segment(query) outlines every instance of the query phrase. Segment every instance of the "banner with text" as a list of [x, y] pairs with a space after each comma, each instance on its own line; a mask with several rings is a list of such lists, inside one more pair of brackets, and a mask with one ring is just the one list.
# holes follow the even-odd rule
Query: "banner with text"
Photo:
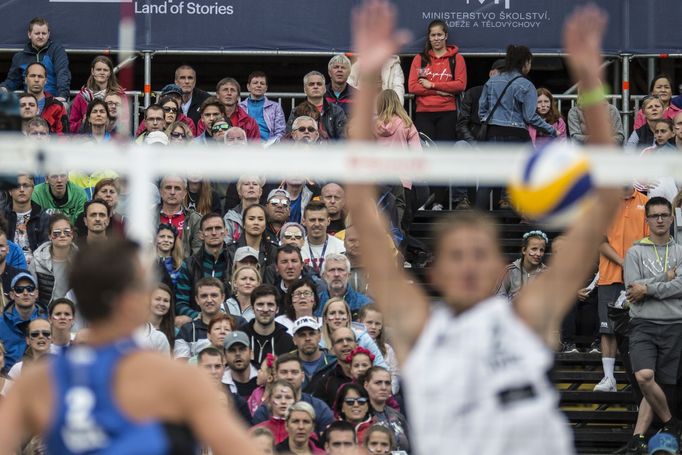
[[[118, 48], [118, 27], [122, 5], [133, 9], [136, 22], [136, 50], [226, 50], [349, 51], [349, 11], [359, 0], [322, 1], [318, 0], [116, 0], [0, 0], [0, 48], [21, 48], [26, 42], [26, 27], [31, 18], [41, 15], [49, 21], [53, 39], [62, 43], [65, 47], [97, 50]], [[561, 30], [564, 19], [582, 0], [393, 0], [398, 7], [400, 25], [412, 31], [414, 39], [403, 51], [416, 52], [423, 48], [427, 23], [436, 19], [444, 20], [450, 30], [449, 41], [458, 45], [462, 52], [503, 51], [508, 43], [524, 44], [537, 51], [558, 51], [561, 47]], [[609, 12], [609, 29], [605, 44], [606, 51], [679, 52], [682, 42], [682, 10], [678, 0], [600, 0], [597, 4]]]

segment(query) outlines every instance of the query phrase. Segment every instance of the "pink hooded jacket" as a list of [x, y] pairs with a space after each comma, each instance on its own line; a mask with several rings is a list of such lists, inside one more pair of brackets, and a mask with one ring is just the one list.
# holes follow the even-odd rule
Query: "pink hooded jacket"
[[[407, 126], [403, 120], [395, 115], [389, 123], [384, 123], [377, 120], [375, 124], [374, 132], [377, 143], [386, 145], [401, 146], [404, 148], [416, 151], [422, 150], [419, 134], [414, 124]], [[401, 181], [404, 187], [408, 189], [412, 189], [412, 183], [409, 179], [401, 177]]]

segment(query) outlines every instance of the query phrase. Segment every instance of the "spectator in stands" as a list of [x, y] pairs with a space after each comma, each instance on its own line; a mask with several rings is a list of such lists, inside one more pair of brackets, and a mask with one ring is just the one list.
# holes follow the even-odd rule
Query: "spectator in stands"
[[252, 393], [247, 402], [252, 416], [255, 413], [259, 406], [266, 403], [269, 398], [270, 393], [272, 389], [272, 385], [275, 380], [274, 370], [275, 356], [271, 354], [266, 357], [258, 371], [257, 382], [258, 386]]
[[368, 281], [362, 262], [360, 247], [360, 239], [356, 227], [352, 225], [347, 226], [344, 232], [344, 246], [346, 250], [344, 254], [348, 259], [351, 265], [351, 268], [348, 281], [349, 286], [357, 292], [367, 294], [368, 292]]
[[316, 274], [320, 274], [327, 255], [334, 253], [343, 253], [345, 249], [342, 241], [335, 237], [328, 234], [327, 229], [330, 223], [330, 219], [328, 210], [324, 203], [316, 201], [312, 201], [305, 206], [303, 217], [303, 224], [306, 228], [307, 232], [305, 243], [301, 251], [303, 259], [305, 265], [311, 266]]
[[280, 245], [291, 245], [296, 247], [300, 250], [303, 246], [305, 241], [305, 228], [301, 224], [293, 222], [285, 223], [280, 231], [279, 240], [280, 238]]
[[632, 372], [628, 356], [629, 330], [629, 314], [623, 303], [625, 299], [625, 290], [623, 278], [623, 266], [626, 254], [630, 247], [648, 234], [648, 230], [644, 206], [649, 198], [630, 187], [623, 189], [623, 200], [619, 211], [606, 234], [605, 240], [599, 250], [600, 256], [598, 290], [598, 310], [600, 325], [602, 361], [604, 377], [595, 387], [593, 391], [617, 391], [617, 386], [614, 374], [616, 352], [620, 350], [627, 372]]
[[[195, 122], [183, 112], [182, 108], [183, 102], [183, 93], [181, 88], [175, 84], [168, 84], [161, 90], [159, 104], [166, 108], [166, 103], [168, 98], [173, 99], [178, 109], [176, 113], [169, 110], [164, 109], [164, 113], [166, 114], [166, 122], [168, 126], [175, 121], [178, 121], [186, 124], [192, 132], [193, 136], [197, 134], [197, 128]], [[175, 114], [174, 118], [171, 114]], [[168, 120], [172, 117], [172, 121]]]
[[178, 326], [180, 321], [183, 321], [175, 341], [174, 354], [175, 358], [186, 360], [196, 355], [199, 351], [197, 343], [201, 340], [206, 339], [208, 334], [208, 325], [213, 317], [219, 314], [223, 303], [225, 299], [224, 289], [222, 283], [218, 279], [211, 277], [204, 277], [197, 281], [194, 288], [194, 295], [195, 301], [200, 309], [200, 313], [189, 322], [183, 323], [187, 319], [176, 316], [175, 324]]
[[125, 100], [125, 90], [119, 85], [114, 70], [113, 62], [107, 56], [96, 56], [91, 63], [91, 73], [85, 85], [81, 89], [74, 99], [70, 108], [69, 123], [71, 133], [78, 133], [81, 129], [86, 118], [86, 113], [88, 105], [95, 99], [103, 99], [107, 93], [115, 92], [121, 95], [123, 103]]
[[29, 64], [26, 68], [25, 84], [27, 92], [35, 96], [40, 116], [49, 123], [51, 133], [61, 135], [68, 132], [68, 122], [66, 109], [62, 103], [49, 92], [46, 91], [47, 75], [48, 69], [41, 63], [36, 62]]
[[[180, 104], [176, 97], [168, 96], [167, 95], [162, 97], [158, 103], [149, 106], [145, 111], [145, 118], [140, 124], [136, 132], [136, 138], [146, 137], [147, 133], [153, 131], [165, 131], [167, 127], [178, 120], [179, 112], [181, 113], [179, 106]], [[152, 106], [156, 112], [150, 116], [150, 124], [147, 128], [147, 121], [148, 111]], [[161, 115], [156, 115], [160, 107]], [[191, 119], [184, 117], [187, 121], [191, 122]], [[158, 121], [159, 117], [162, 117], [162, 121]]]
[[83, 220], [85, 224], [86, 230], [85, 235], [77, 239], [78, 245], [82, 247], [89, 243], [101, 241], [107, 239], [107, 228], [109, 224], [111, 213], [111, 209], [106, 202], [100, 199], [92, 199], [84, 204], [84, 216]]
[[412, 61], [409, 74], [409, 91], [415, 95], [416, 101], [416, 109], [415, 124], [418, 130], [434, 140], [441, 141], [454, 141], [456, 137], [455, 127], [457, 119], [456, 113], [457, 107], [456, 96], [465, 90], [467, 85], [467, 71], [465, 61], [456, 45], [448, 45], [448, 28], [444, 21], [434, 20], [428, 24], [425, 48], [423, 52], [416, 55]]
[[334, 404], [334, 411], [337, 418], [352, 425], [358, 437], [362, 438], [365, 432], [374, 422], [372, 415], [367, 391], [359, 384], [352, 382], [348, 382], [339, 387]]
[[343, 54], [337, 54], [332, 57], [328, 63], [328, 72], [330, 79], [330, 83], [326, 86], [325, 99], [328, 103], [335, 104], [342, 108], [347, 117], [349, 116], [352, 99], [355, 88], [351, 86], [347, 83], [351, 70], [351, 60]]
[[217, 192], [213, 190], [209, 181], [198, 177], [188, 177], [187, 191], [183, 203], [184, 207], [188, 209], [193, 210], [203, 216], [209, 213], [218, 213], [221, 211], [220, 202], [220, 198]]
[[194, 140], [195, 142], [204, 143], [213, 141], [211, 127], [218, 118], [226, 119], [227, 117], [225, 107], [216, 97], [210, 96], [203, 101], [199, 110], [200, 116], [200, 121], [197, 125], [197, 136]]
[[200, 352], [207, 347], [212, 347], [218, 349], [225, 357], [227, 354], [224, 345], [227, 336], [237, 329], [237, 321], [230, 315], [224, 313], [224, 304], [223, 309], [211, 318], [208, 324], [206, 339], [199, 340], [196, 345], [196, 351]]
[[229, 314], [243, 318], [247, 322], [253, 320], [255, 316], [251, 302], [251, 295], [254, 289], [261, 285], [261, 278], [257, 266], [249, 265], [242, 265], [237, 267], [232, 274], [231, 282], [233, 295], [226, 301], [226, 306]]
[[10, 300], [11, 284], [14, 277], [21, 273], [26, 271], [25, 268], [20, 268], [15, 265], [12, 265], [8, 259], [11, 242], [7, 240], [7, 236], [2, 227], [0, 224], [0, 308], [6, 308]]
[[175, 305], [173, 292], [170, 287], [163, 283], [158, 283], [151, 295], [150, 304], [150, 317], [149, 321], [155, 329], [160, 331], [165, 335], [170, 347], [172, 353], [174, 349], [175, 339], [178, 331], [175, 325], [175, 313], [174, 309]]
[[26, 135], [27, 129], [27, 125], [28, 121], [39, 115], [39, 112], [37, 98], [34, 94], [26, 92], [19, 95], [19, 110], [20, 116], [22, 120], [22, 133]]
[[251, 300], [255, 318], [246, 325], [240, 328], [250, 337], [253, 353], [251, 363], [259, 368], [268, 353], [279, 355], [295, 350], [295, 346], [291, 337], [284, 326], [274, 321], [279, 309], [277, 298], [278, 294], [273, 285], [263, 284], [254, 289], [251, 295]]
[[269, 265], [274, 264], [277, 250], [277, 244], [275, 240], [270, 238], [265, 232], [265, 227], [267, 222], [266, 211], [264, 207], [258, 204], [254, 204], [245, 209], [243, 215], [244, 224], [243, 233], [239, 238], [227, 247], [231, 252], [235, 252], [239, 247], [249, 246], [258, 252], [258, 263], [260, 270], [264, 270]]
[[265, 95], [268, 89], [268, 79], [266, 74], [261, 71], [255, 71], [249, 74], [247, 81], [247, 89], [249, 93], [248, 97], [239, 103], [239, 106], [245, 110], [256, 122], [259, 128], [260, 135], [260, 139], [272, 143], [280, 141], [286, 131], [286, 122], [281, 105], [277, 102], [268, 99]]
[[[405, 88], [404, 84], [405, 80], [399, 55], [393, 55], [384, 65], [381, 71], [381, 80], [376, 82], [381, 82], [381, 89], [384, 90], [390, 89], [395, 91], [399, 98], [401, 105], [404, 104]], [[363, 90], [361, 86], [369, 81], [361, 81], [360, 75], [358, 69], [358, 59], [352, 64], [350, 74], [348, 80], [348, 84], [357, 89]]]
[[17, 179], [17, 186], [9, 190], [10, 202], [6, 207], [3, 214], [7, 222], [7, 237], [19, 246], [23, 251], [27, 264], [30, 264], [35, 250], [48, 239], [48, 215], [43, 211], [41, 206], [31, 200], [34, 189], [34, 177], [28, 174], [18, 174]]
[[239, 127], [233, 126], [228, 129], [225, 134], [224, 139], [225, 144], [229, 147], [236, 146], [242, 146], [247, 144], [248, 140], [246, 133], [243, 129]]
[[192, 141], [194, 137], [193, 133], [190, 129], [185, 123], [176, 121], [168, 125], [165, 131], [166, 134], [169, 138], [169, 142], [172, 144], [186, 144]]
[[344, 209], [345, 207], [345, 193], [343, 188], [340, 184], [333, 183], [328, 183], [321, 188], [321, 199], [326, 207], [330, 222], [327, 228], [327, 234], [332, 235], [332, 236], [345, 229]]
[[190, 118], [198, 129], [201, 116], [201, 108], [203, 103], [210, 95], [206, 92], [196, 88], [197, 77], [196, 79], [196, 72], [190, 65], [181, 65], [176, 70], [174, 80], [175, 84], [181, 88], [182, 94], [182, 110], [184, 114]]
[[319, 128], [318, 129], [319, 123], [311, 117], [303, 115], [295, 118], [292, 124], [291, 138], [294, 142], [307, 144], [316, 143], [320, 139]]
[[294, 386], [289, 382], [282, 380], [276, 380], [271, 386], [271, 392], [268, 397], [267, 401], [267, 405], [270, 411], [270, 419], [255, 425], [255, 428], [266, 428], [271, 432], [274, 437], [275, 444], [279, 444], [288, 437], [285, 422], [286, 415], [289, 408], [296, 400], [296, 394]]
[[62, 102], [66, 102], [69, 98], [71, 78], [67, 53], [62, 45], [51, 40], [48, 21], [43, 18], [35, 17], [28, 24], [28, 41], [23, 50], [13, 56], [6, 80], [0, 84], [0, 88], [9, 91], [24, 90], [25, 73], [29, 64], [33, 62], [42, 63], [46, 69], [46, 91], [53, 94]]
[[39, 304], [46, 308], [51, 300], [65, 297], [69, 289], [68, 276], [70, 265], [78, 249], [74, 243], [74, 230], [69, 218], [62, 214], [56, 213], [50, 217], [48, 227], [50, 240], [39, 246], [34, 253], [34, 259], [29, 266], [30, 272], [36, 277], [39, 291], [38, 300]]
[[679, 362], [682, 351], [682, 312], [680, 308], [681, 301], [682, 277], [677, 274], [677, 270], [682, 261], [682, 246], [671, 238], [670, 231], [673, 221], [671, 202], [663, 198], [653, 197], [644, 206], [650, 235], [635, 243], [627, 252], [623, 268], [628, 300], [630, 304], [630, 358], [636, 379], [644, 398], [640, 405], [631, 446], [645, 447], [644, 436], [653, 418], [651, 411], [663, 422], [663, 431], [678, 435], [682, 429], [679, 420], [670, 413], [673, 403], [669, 403], [663, 388], [671, 392], [677, 383]]
[[[304, 266], [300, 250], [297, 245], [284, 243], [277, 250], [274, 264], [266, 268], [263, 274], [265, 282], [272, 284], [280, 291], [282, 296], [287, 292], [290, 287], [300, 279], [307, 278], [313, 279], [313, 274], [310, 268]], [[292, 235], [301, 235], [297, 229], [287, 227], [287, 231]]]
[[164, 111], [162, 106], [158, 104], [151, 104], [145, 109], [144, 122], [145, 127], [137, 137], [135, 142], [139, 144], [143, 143], [145, 138], [152, 132], [156, 131], [163, 132], [167, 125]]
[[369, 369], [365, 376], [363, 385], [367, 391], [369, 398], [374, 421], [385, 426], [391, 430], [396, 440], [397, 450], [403, 450], [410, 453], [410, 446], [407, 435], [409, 431], [406, 418], [398, 411], [387, 405], [387, 401], [391, 396], [391, 374], [384, 368], [376, 366]]
[[82, 129], [79, 131], [95, 143], [105, 142], [111, 140], [111, 134], [108, 130], [111, 120], [107, 105], [102, 99], [96, 98], [91, 101], [88, 105], [86, 114]]
[[[649, 89], [650, 96], [656, 97], [660, 100], [663, 108], [661, 116], [663, 118], [673, 119], [678, 113], [682, 112], [682, 109], [671, 102], [673, 82], [672, 78], [666, 74], [659, 74], [652, 80]], [[648, 122], [644, 110], [644, 106], [635, 114], [633, 129], [636, 130], [643, 126]]]
[[31, 199], [45, 210], [48, 214], [57, 213], [57, 212], [65, 214], [73, 223], [83, 211], [83, 207], [87, 199], [85, 191], [80, 187], [70, 181], [66, 173], [53, 173], [47, 175], [47, 181], [36, 186]]
[[328, 350], [320, 347], [321, 334], [320, 325], [316, 317], [304, 316], [296, 320], [292, 328], [294, 342], [297, 347], [296, 355], [299, 359], [305, 375], [304, 388], [314, 376], [323, 370], [331, 368], [336, 361], [336, 357], [328, 352]]
[[[125, 129], [118, 129], [122, 122], [129, 122], [130, 120], [129, 116], [130, 114], [127, 109], [128, 104], [123, 105], [123, 96], [116, 92], [108, 92], [104, 98], [105, 103], [106, 103], [111, 121], [107, 128], [111, 133], [123, 132]], [[128, 131], [130, 131], [130, 125], [124, 125], [124, 128]]]
[[354, 333], [350, 328], [344, 327], [336, 328], [331, 334], [330, 343], [330, 352], [336, 356], [337, 362], [319, 371], [311, 379], [306, 388], [312, 395], [322, 400], [331, 407], [336, 402], [337, 392], [342, 385], [352, 381], [349, 358], [350, 354], [357, 346], [356, 338]]
[[313, 185], [310, 185], [308, 181], [303, 178], [295, 177], [291, 177], [285, 180], [284, 185], [285, 190], [290, 193], [291, 208], [289, 221], [297, 223], [301, 223], [305, 208], [314, 196]]
[[400, 386], [399, 380], [400, 376], [399, 366], [395, 352], [392, 346], [388, 343], [383, 324], [383, 316], [378, 307], [372, 303], [362, 307], [358, 313], [358, 321], [365, 326], [368, 334], [375, 342], [386, 362], [391, 378], [391, 387], [393, 394], [397, 394], [399, 390]]
[[326, 289], [321, 292], [320, 297], [320, 306], [315, 315], [321, 315], [327, 302], [332, 298], [337, 297], [343, 299], [349, 306], [354, 317], [364, 305], [371, 303], [371, 299], [366, 295], [353, 289], [348, 283], [350, 272], [350, 263], [347, 257], [340, 253], [328, 253], [322, 266], [321, 276], [326, 285]]
[[163, 223], [170, 224], [176, 228], [183, 243], [183, 250], [186, 256], [194, 255], [201, 249], [202, 241], [200, 234], [200, 225], [202, 217], [194, 211], [186, 209], [182, 205], [187, 189], [187, 185], [186, 180], [178, 176], [166, 176], [160, 181], [159, 190], [161, 203], [157, 211], [158, 217], [155, 224]]
[[299, 401], [289, 407], [286, 417], [286, 426], [289, 437], [275, 447], [278, 453], [294, 453], [304, 455], [324, 455], [324, 451], [315, 445], [314, 440], [314, 424], [316, 416], [315, 410], [311, 405], [304, 401]]
[[670, 147], [674, 149], [675, 147], [674, 139], [675, 135], [674, 130], [674, 125], [672, 120], [668, 118], [663, 118], [655, 122], [654, 133], [654, 148], [648, 152], [651, 153], [655, 149], [660, 148], [666, 148]]
[[26, 348], [25, 328], [28, 322], [39, 318], [46, 319], [47, 315], [44, 308], [36, 304], [38, 296], [37, 282], [33, 276], [25, 272], [15, 274], [10, 284], [9, 298], [12, 302], [4, 307], [0, 321], [0, 336], [5, 348], [5, 359], [4, 372], [9, 371], [15, 363], [20, 360]]
[[351, 376], [354, 381], [359, 382], [363, 381], [363, 377], [369, 369], [373, 367], [374, 356], [367, 350], [361, 347], [358, 347], [353, 350], [349, 356], [350, 370]]
[[278, 238], [282, 227], [288, 220], [290, 215], [290, 196], [288, 192], [281, 188], [275, 188], [269, 192], [266, 206], [267, 216], [268, 224], [267, 222], [266, 233], [273, 239]]
[[108, 204], [111, 209], [110, 214], [110, 221], [107, 230], [108, 235], [115, 234], [123, 236], [125, 232], [125, 223], [123, 217], [115, 212], [115, 211], [119, 203], [120, 187], [119, 178], [103, 178], [96, 183], [93, 190], [93, 199], [102, 199]]
[[50, 353], [54, 354], [58, 354], [65, 348], [69, 347], [75, 335], [72, 331], [75, 322], [74, 318], [76, 314], [76, 308], [74, 302], [67, 298], [61, 298], [59, 299], [53, 299], [48, 307], [48, 312], [52, 333], [52, 343]]
[[256, 447], [258, 455], [275, 455], [275, 440], [273, 435], [271, 431], [266, 428], [253, 428], [250, 432], [252, 442]]
[[50, 139], [50, 134], [49, 125], [43, 118], [38, 116], [31, 119], [27, 121], [25, 135], [33, 140], [37, 140], [41, 141]]
[[[479, 115], [479, 100], [483, 89], [483, 85], [472, 87], [465, 91], [458, 109], [458, 113], [456, 127], [457, 136], [459, 140], [471, 143], [477, 142], [481, 126], [481, 121]], [[505, 64], [505, 59], [496, 59], [493, 63], [489, 72], [489, 78], [499, 75]]]
[[176, 287], [181, 265], [184, 259], [184, 254], [182, 248], [182, 243], [179, 239], [177, 230], [173, 225], [163, 223], [158, 226], [156, 236], [156, 253], [159, 265], [162, 267], [162, 275], [167, 275], [170, 282], [169, 284], [174, 288]]
[[295, 322], [302, 318], [314, 318], [315, 311], [319, 305], [319, 298], [316, 292], [316, 287], [314, 282], [309, 278], [296, 279], [288, 288], [284, 297], [284, 313], [276, 318], [277, 322], [285, 326], [290, 334], [295, 335], [293, 330]]
[[212, 137], [215, 142], [221, 143], [225, 143], [225, 139], [227, 135], [227, 132], [231, 127], [230, 123], [226, 119], [218, 117], [212, 124], [210, 129]]
[[546, 269], [546, 267], [543, 261], [546, 251], [549, 245], [549, 239], [543, 231], [535, 230], [524, 233], [522, 240], [521, 257], [508, 265], [497, 290], [497, 294], [503, 296], [512, 301], [525, 285]]
[[336, 421], [330, 425], [325, 432], [325, 448], [327, 455], [347, 455], [356, 450], [357, 444], [357, 439], [355, 429], [353, 425], [345, 421]]
[[233, 331], [224, 338], [224, 346], [226, 354], [226, 363], [229, 369], [227, 370], [223, 379], [223, 383], [227, 384], [232, 392], [236, 393], [244, 399], [248, 399], [253, 391], [257, 386], [257, 379], [258, 370], [250, 363], [251, 355], [251, 350], [248, 336], [244, 332], [238, 331]]
[[647, 452], [650, 455], [667, 455], [671, 454], [674, 455], [678, 453], [679, 447], [678, 437], [672, 434], [663, 432], [660, 432], [653, 435], [646, 446]]
[[678, 150], [682, 148], [682, 112], [676, 115], [673, 121], [674, 123], [674, 130], [675, 134], [674, 141], [676, 146]]
[[[567, 138], [567, 129], [566, 124], [559, 110], [556, 102], [551, 92], [547, 88], [541, 87], [537, 89], [537, 114], [549, 124], [553, 126], [556, 132], [556, 138]], [[539, 132], [534, 126], [530, 125], [528, 129], [533, 145], [538, 146], [548, 141], [547, 138], [541, 131]]]
[[236, 206], [227, 211], [224, 217], [225, 224], [227, 228], [227, 239], [236, 242], [242, 237], [243, 231], [244, 211], [251, 206], [259, 203], [262, 193], [264, 182], [262, 178], [257, 176], [243, 176], [238, 179], [236, 186], [236, 190], [239, 197], [240, 203]]
[[[330, 349], [333, 353], [334, 347], [332, 336], [333, 332], [340, 328], [348, 328], [352, 330], [356, 344], [370, 351], [375, 357], [374, 365], [385, 367], [386, 365], [385, 360], [373, 339], [369, 336], [365, 327], [360, 323], [352, 322], [350, 310], [348, 305], [343, 299], [336, 297], [332, 297], [327, 303], [323, 311], [322, 318], [322, 332], [321, 347]], [[349, 351], [344, 354], [346, 356], [357, 346], [353, 346]]]
[[260, 131], [257, 123], [243, 108], [239, 106], [240, 89], [240, 85], [235, 79], [227, 77], [220, 80], [216, 86], [216, 97], [224, 107], [225, 111], [225, 118], [231, 126], [238, 126], [245, 130], [248, 138], [252, 140], [260, 140]]
[[[582, 107], [582, 90], [579, 84], [578, 89], [578, 97], [576, 105], [570, 109], [567, 117], [569, 137], [573, 140], [580, 143], [585, 143], [589, 141], [589, 137], [587, 133]], [[623, 144], [625, 138], [622, 120], [618, 108], [604, 99], [603, 103], [607, 106], [611, 125], [611, 131], [613, 131], [613, 141], [618, 145]]]
[[[278, 380], [284, 380], [289, 382], [295, 387], [296, 401], [304, 401], [310, 404], [316, 410], [315, 429], [318, 434], [322, 434], [327, 427], [335, 420], [331, 410], [322, 400], [314, 397], [308, 393], [301, 393], [301, 387], [305, 377], [301, 361], [295, 354], [289, 353], [279, 356], [275, 362], [275, 378]], [[269, 419], [269, 410], [265, 405], [261, 405], [254, 414], [254, 423], [258, 423]]]
[[204, 278], [211, 277], [219, 281], [224, 291], [229, 285], [230, 274], [229, 269], [230, 258], [224, 242], [225, 228], [222, 218], [217, 214], [209, 214], [201, 217], [199, 224], [200, 236], [204, 244], [200, 250], [184, 260], [177, 276], [176, 295], [176, 325], [181, 325], [187, 323], [197, 316], [199, 309], [193, 295], [193, 291], [200, 280]]
[[52, 333], [50, 323], [47, 319], [38, 318], [30, 321], [26, 328], [26, 349], [20, 361], [14, 364], [8, 373], [9, 378], [16, 381], [20, 375], [24, 365], [32, 363], [51, 353], [51, 339]]
[[[491, 77], [485, 84], [479, 102], [479, 116], [482, 122], [488, 123], [487, 134], [485, 140], [493, 142], [531, 142], [527, 126], [534, 126], [538, 131], [551, 137], [557, 137], [556, 129], [542, 119], [537, 112], [537, 94], [535, 86], [526, 77], [531, 70], [532, 54], [528, 48], [524, 46], [510, 45], [507, 49], [503, 71], [497, 76]], [[499, 99], [498, 109], [493, 110]], [[504, 87], [508, 87], [503, 97]]]
[[662, 118], [663, 110], [663, 105], [660, 99], [656, 97], [650, 96], [643, 99], [642, 104], [642, 109], [646, 122], [641, 126], [633, 131], [627, 141], [627, 146], [638, 147], [642, 148], [651, 146], [655, 143], [654, 134], [655, 122]]
[[[345, 138], [345, 131], [347, 118], [342, 108], [334, 104], [329, 103], [325, 98], [325, 76], [317, 71], [311, 71], [304, 76], [303, 81], [303, 85], [306, 96], [306, 100], [314, 106], [320, 113], [319, 129], [321, 130], [320, 136], [335, 140]], [[289, 131], [294, 130], [293, 125], [295, 117], [293, 113], [289, 118], [287, 124]]]
[[379, 424], [375, 424], [366, 430], [363, 442], [363, 447], [365, 447], [371, 455], [389, 454], [396, 450], [396, 442], [392, 430], [383, 425]]

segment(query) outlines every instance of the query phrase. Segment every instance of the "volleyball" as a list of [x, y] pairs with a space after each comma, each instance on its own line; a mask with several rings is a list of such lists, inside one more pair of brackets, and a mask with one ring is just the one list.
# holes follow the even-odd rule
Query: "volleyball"
[[584, 209], [593, 187], [589, 160], [577, 145], [564, 141], [553, 141], [535, 150], [525, 159], [518, 175], [509, 182], [508, 189], [512, 204], [523, 215], [539, 223], [559, 228], [567, 225]]

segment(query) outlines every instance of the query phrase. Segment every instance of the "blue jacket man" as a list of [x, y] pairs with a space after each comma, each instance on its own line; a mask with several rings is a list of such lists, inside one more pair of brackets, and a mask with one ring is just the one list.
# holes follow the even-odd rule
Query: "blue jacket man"
[[315, 316], [321, 317], [324, 313], [324, 309], [327, 302], [331, 297], [342, 297], [350, 307], [351, 315], [355, 319], [360, 308], [373, 302], [368, 296], [355, 290], [348, 284], [350, 275], [351, 265], [347, 257], [343, 254], [331, 253], [325, 256], [325, 260], [322, 267], [322, 278], [327, 287], [319, 293], [319, 299], [320, 303], [315, 312]]
[[20, 361], [26, 349], [26, 329], [30, 321], [39, 318], [47, 318], [46, 311], [36, 304], [38, 295], [36, 279], [28, 273], [23, 272], [18, 274], [12, 279], [10, 295], [12, 302], [4, 310], [0, 318], [0, 339], [3, 343], [5, 348], [5, 362], [3, 371], [7, 372], [16, 362]]
[[5, 81], [0, 84], [0, 88], [4, 88], [9, 91], [25, 90], [25, 70], [30, 63], [39, 62], [47, 68], [47, 81], [43, 90], [63, 100], [68, 100], [71, 80], [68, 57], [66, 52], [62, 45], [51, 40], [47, 21], [41, 18], [35, 18], [29, 23], [28, 34], [29, 39], [23, 50], [15, 54], [12, 59], [10, 68]]

